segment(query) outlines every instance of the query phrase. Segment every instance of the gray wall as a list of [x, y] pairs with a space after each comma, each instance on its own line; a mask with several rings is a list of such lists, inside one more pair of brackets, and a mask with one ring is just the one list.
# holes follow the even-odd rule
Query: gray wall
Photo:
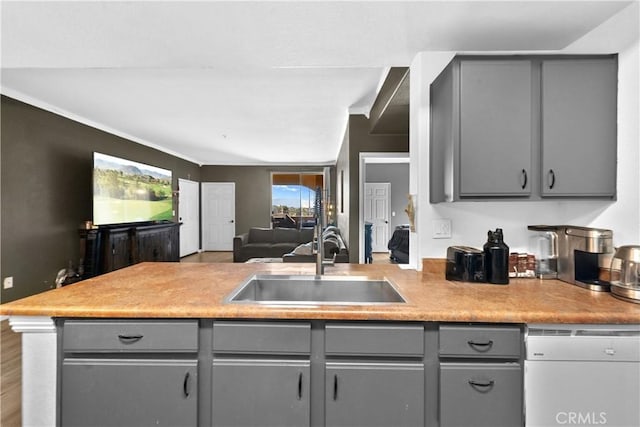
[[172, 170], [175, 190], [178, 178], [200, 181], [200, 169], [198, 165], [62, 117], [4, 96], [1, 100], [1, 250], [0, 270], [2, 278], [13, 275], [14, 288], [1, 291], [1, 302], [7, 302], [53, 288], [56, 274], [71, 261], [76, 266], [79, 260], [79, 244], [78, 229], [82, 221], [92, 220], [92, 152], [96, 151]]
[[323, 166], [231, 166], [203, 165], [201, 169], [201, 182], [235, 182], [235, 193], [236, 234], [246, 233], [251, 227], [270, 227], [271, 203], [271, 172], [323, 172]]
[[346, 135], [337, 160], [337, 175], [339, 179], [341, 169], [345, 171], [345, 187], [349, 189], [345, 191], [345, 203], [344, 212], [338, 215], [338, 221], [342, 234], [347, 237], [350, 263], [357, 263], [359, 259], [359, 196], [360, 192], [359, 185], [359, 152], [408, 152], [409, 146], [409, 140], [408, 135], [370, 135], [370, 122], [364, 115], [350, 115], [349, 122]]
[[396, 214], [390, 218], [390, 236], [397, 225], [409, 224], [407, 215], [404, 211], [407, 205], [407, 195], [409, 192], [409, 163], [400, 163], [398, 164], [366, 164], [365, 176], [368, 183], [390, 183], [390, 210]]

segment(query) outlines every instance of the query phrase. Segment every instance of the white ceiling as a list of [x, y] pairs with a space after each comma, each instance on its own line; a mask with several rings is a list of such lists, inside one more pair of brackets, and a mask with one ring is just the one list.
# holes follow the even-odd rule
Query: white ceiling
[[563, 49], [628, 5], [629, 1], [318, 1], [225, 1], [42, 2], [1, 0], [1, 85], [2, 93], [201, 164], [334, 164], [346, 127], [349, 112], [367, 114], [389, 67], [408, 66], [419, 51], [519, 51]]

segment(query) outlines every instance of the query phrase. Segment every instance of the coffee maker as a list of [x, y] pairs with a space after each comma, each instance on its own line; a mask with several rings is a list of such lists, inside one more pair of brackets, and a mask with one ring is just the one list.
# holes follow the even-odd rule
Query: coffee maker
[[[557, 279], [595, 291], [610, 291], [610, 283], [599, 279], [600, 267], [605, 265], [613, 252], [612, 231], [607, 229], [603, 229], [566, 225], [532, 225], [527, 228], [539, 234], [544, 233], [550, 233], [556, 238], [548, 238], [553, 247], [548, 251], [556, 256]], [[546, 277], [553, 277], [550, 273]]]

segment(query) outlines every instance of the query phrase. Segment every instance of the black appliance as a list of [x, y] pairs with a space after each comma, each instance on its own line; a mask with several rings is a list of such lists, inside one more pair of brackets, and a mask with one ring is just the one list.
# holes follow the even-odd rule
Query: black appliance
[[466, 246], [452, 246], [447, 249], [446, 276], [446, 280], [472, 282], [485, 282], [484, 267], [484, 256], [482, 250]]

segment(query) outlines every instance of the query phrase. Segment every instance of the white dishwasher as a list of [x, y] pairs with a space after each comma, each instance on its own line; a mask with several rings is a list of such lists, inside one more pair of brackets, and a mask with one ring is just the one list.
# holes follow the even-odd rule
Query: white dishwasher
[[575, 426], [597, 426], [640, 427], [640, 325], [528, 325], [526, 340], [526, 353], [524, 381], [526, 427]]

